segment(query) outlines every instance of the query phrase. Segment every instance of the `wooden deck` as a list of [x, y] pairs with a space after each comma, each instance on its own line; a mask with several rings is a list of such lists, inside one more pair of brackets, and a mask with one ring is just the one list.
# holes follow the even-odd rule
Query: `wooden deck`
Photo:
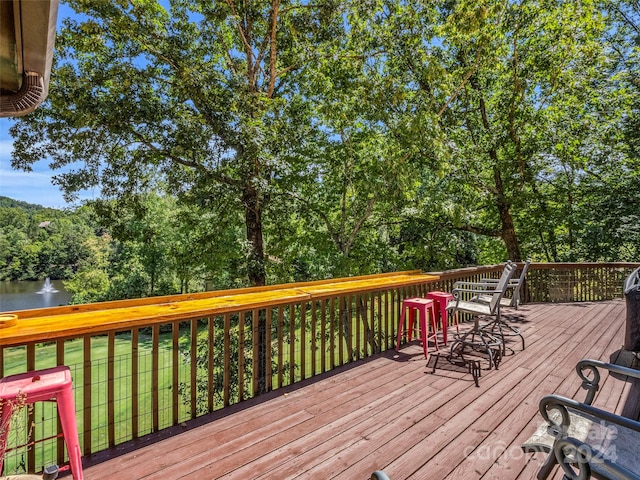
[[[439, 369], [433, 375], [416, 344], [375, 356], [297, 385], [274, 392], [148, 438], [85, 458], [85, 478], [89, 480], [110, 479], [263, 479], [310, 478], [368, 479], [373, 470], [384, 469], [391, 479], [533, 479], [544, 456], [521, 453], [520, 444], [533, 433], [541, 419], [537, 411], [539, 398], [551, 392], [583, 400], [585, 396], [573, 367], [582, 357], [609, 361], [616, 358], [623, 343], [625, 304], [622, 300], [596, 303], [526, 305], [509, 317], [522, 327], [528, 347], [522, 352], [514, 339], [515, 353], [505, 356], [498, 370], [483, 370], [479, 388], [474, 385], [471, 375], [455, 367]], [[621, 413], [629, 393], [630, 384], [607, 379], [594, 404]]]

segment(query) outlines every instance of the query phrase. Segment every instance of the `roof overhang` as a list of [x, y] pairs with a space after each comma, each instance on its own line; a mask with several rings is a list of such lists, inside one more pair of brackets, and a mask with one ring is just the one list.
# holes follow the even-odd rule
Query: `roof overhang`
[[0, 117], [12, 117], [24, 115], [34, 110], [47, 96], [54, 47], [58, 6], [59, 0], [0, 0]]

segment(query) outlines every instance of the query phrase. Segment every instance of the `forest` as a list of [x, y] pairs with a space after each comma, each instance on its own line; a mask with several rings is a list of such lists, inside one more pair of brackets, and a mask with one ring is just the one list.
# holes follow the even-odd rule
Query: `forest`
[[70, 201], [83, 188], [98, 188], [102, 198], [65, 211], [37, 208], [3, 198], [0, 207], [0, 280], [65, 278], [76, 302], [82, 302], [413, 269], [428, 271], [530, 258], [536, 261], [637, 261], [640, 255], [640, 9], [638, 1], [430, 1], [342, 0], [248, 2], [191, 0], [112, 2], [68, 1], [75, 14], [64, 19], [58, 35], [48, 100], [32, 114], [16, 120], [10, 131], [14, 139], [12, 167], [28, 171], [33, 163], [48, 158], [58, 184]]

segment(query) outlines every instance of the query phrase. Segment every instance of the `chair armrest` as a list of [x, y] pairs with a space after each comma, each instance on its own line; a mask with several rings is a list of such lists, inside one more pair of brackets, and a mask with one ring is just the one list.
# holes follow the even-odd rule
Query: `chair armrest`
[[486, 285], [485, 283], [481, 282], [460, 281], [456, 281], [453, 286], [454, 289], [460, 288], [479, 287]]
[[[628, 480], [636, 480], [640, 479], [637, 473], [638, 443], [640, 436], [640, 422], [624, 417], [557, 395], [549, 395], [540, 400], [540, 412], [548, 425], [547, 433], [553, 437], [552, 455], [567, 475], [574, 479], [602, 478]], [[579, 425], [580, 417], [592, 422], [588, 430], [576, 431], [579, 438], [575, 437], [568, 428], [573, 417]], [[549, 416], [549, 411], [557, 411], [561, 416], [560, 422], [556, 421]], [[570, 415], [567, 408], [574, 412]], [[546, 473], [550, 473], [547, 468]]]
[[390, 480], [387, 474], [383, 471], [378, 470], [378, 471], [373, 472], [370, 478], [372, 479], [370, 480]]
[[490, 284], [475, 282], [458, 281], [454, 283], [452, 292], [455, 297], [455, 292], [485, 293], [494, 293], [498, 291], [496, 288], [497, 284]]
[[[549, 426], [548, 432], [555, 437], [558, 438], [566, 434], [570, 421], [570, 417], [566, 407], [585, 413], [598, 419], [636, 431], [640, 432], [640, 422], [600, 409], [596, 407], [554, 394], [543, 397], [539, 404], [539, 409], [542, 416]], [[560, 423], [555, 422], [549, 415], [550, 410], [557, 410], [561, 415], [562, 419]]]
[[582, 382], [582, 388], [587, 389], [587, 395], [584, 403], [590, 405], [592, 404], [596, 393], [599, 389], [600, 376], [599, 368], [605, 369], [611, 372], [640, 379], [640, 370], [633, 369], [592, 359], [585, 359], [577, 363], [576, 367], [576, 371]]
[[459, 293], [464, 292], [469, 293], [488, 294], [492, 294], [500, 291], [496, 289], [489, 289], [459, 288], [455, 288], [451, 291], [455, 298], [458, 298]]
[[[627, 457], [624, 465], [618, 464], [619, 458], [614, 445], [610, 450], [600, 451], [593, 451], [588, 444], [578, 439], [569, 436], [561, 438], [555, 440], [551, 455], [555, 457], [555, 463], [559, 464], [564, 474], [563, 479], [573, 478], [578, 480], [594, 478], [602, 479], [629, 480], [640, 480], [637, 470], [634, 465], [629, 464], [633, 457]], [[551, 471], [546, 469], [542, 477], [541, 474], [545, 468], [544, 465], [537, 478], [547, 478]]]
[[[482, 278], [480, 283], [496, 283], [496, 285], [499, 281], [499, 279], [491, 278]], [[508, 284], [508, 286], [516, 286], [520, 283], [518, 278], [517, 280], [510, 280]]]

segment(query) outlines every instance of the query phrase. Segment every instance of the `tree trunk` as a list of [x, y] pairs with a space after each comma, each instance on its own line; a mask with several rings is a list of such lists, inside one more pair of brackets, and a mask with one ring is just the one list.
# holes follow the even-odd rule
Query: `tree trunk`
[[[262, 204], [259, 192], [253, 185], [247, 185], [243, 190], [243, 203], [245, 210], [246, 237], [250, 248], [249, 257], [247, 261], [248, 278], [252, 286], [264, 286], [266, 282], [265, 260], [263, 242], [262, 217]], [[268, 392], [266, 377], [267, 367], [267, 348], [271, 348], [266, 343], [266, 315], [261, 311], [258, 316], [258, 328], [257, 332], [258, 338], [258, 370], [257, 374], [258, 384], [258, 394]]]
[[250, 247], [248, 262], [247, 261], [248, 277], [251, 286], [264, 286], [266, 283], [265, 260], [263, 241], [262, 218], [262, 203], [257, 189], [252, 185], [247, 185], [243, 190], [243, 203], [245, 211], [246, 238]]
[[[495, 196], [501, 224], [501, 236], [505, 244], [507, 250], [508, 258], [513, 261], [517, 262], [521, 261], [521, 256], [512, 216], [510, 212], [511, 203], [507, 200], [498, 160], [498, 151], [494, 148], [490, 148], [487, 152], [493, 163], [493, 170], [495, 186]], [[488, 116], [486, 110], [486, 105], [484, 99], [480, 97], [479, 104], [483, 125], [487, 132], [491, 132]]]
[[536, 198], [538, 198], [540, 211], [542, 212], [542, 216], [547, 226], [546, 230], [548, 241], [545, 243], [544, 232], [541, 226], [539, 233], [544, 250], [548, 262], [556, 262], [558, 257], [557, 246], [557, 242], [555, 234], [554, 226], [552, 222], [546, 221], [551, 217], [547, 202], [540, 193], [535, 180], [532, 183], [532, 190]]
[[365, 337], [370, 345], [372, 354], [374, 354], [378, 351], [378, 347], [375, 340], [375, 333], [367, 321], [366, 309], [366, 305], [364, 301], [362, 296], [359, 296], [359, 308], [361, 313], [360, 316], [364, 329], [365, 333]]
[[500, 170], [494, 167], [494, 176], [497, 193], [496, 200], [498, 210], [501, 223], [501, 235], [507, 250], [508, 258], [514, 262], [518, 262], [522, 261], [519, 245], [512, 216], [510, 212], [510, 203], [506, 200]]
[[518, 262], [522, 261], [519, 245], [509, 205], [499, 201], [498, 206], [502, 228], [502, 237], [507, 249], [508, 258], [514, 262]]
[[353, 313], [351, 309], [351, 301], [347, 302], [347, 296], [343, 300], [344, 304], [344, 308], [342, 314], [342, 325], [344, 338], [347, 349], [349, 361], [355, 360], [353, 348], [351, 340], [351, 319]]

